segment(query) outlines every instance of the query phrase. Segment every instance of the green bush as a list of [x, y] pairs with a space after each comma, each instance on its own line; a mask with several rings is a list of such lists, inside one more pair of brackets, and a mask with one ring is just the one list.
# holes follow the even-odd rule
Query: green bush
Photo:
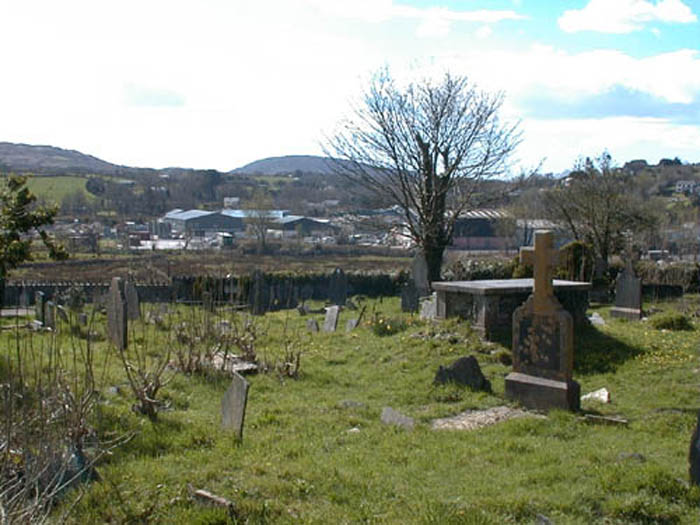
[[375, 316], [375, 317], [370, 324], [371, 331], [378, 336], [391, 336], [403, 331], [408, 327], [407, 323], [403, 319], [395, 318], [387, 318], [380, 316]]
[[678, 330], [694, 330], [694, 327], [687, 316], [678, 312], [668, 312], [651, 318], [651, 324], [654, 328], [659, 330], [664, 329], [677, 331]]

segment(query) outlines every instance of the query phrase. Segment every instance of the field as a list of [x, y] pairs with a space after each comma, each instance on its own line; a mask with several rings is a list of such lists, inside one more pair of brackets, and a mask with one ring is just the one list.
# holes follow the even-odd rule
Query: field
[[[134, 398], [115, 350], [100, 341], [93, 346], [97, 399], [89, 422], [91, 441], [132, 437], [96, 462], [101, 481], [83, 484], [65, 494], [51, 516], [58, 517], [69, 510], [68, 523], [535, 523], [539, 515], [558, 523], [698, 523], [700, 491], [688, 487], [688, 446], [698, 410], [698, 342], [696, 331], [657, 330], [648, 322], [633, 323], [610, 319], [606, 308], [595, 308], [608, 323], [577, 332], [575, 377], [585, 393], [605, 386], [611, 392], [612, 403], [583, 402], [583, 413], [621, 416], [630, 422], [625, 426], [586, 424], [580, 414], [552, 411], [547, 417], [514, 419], [473, 431], [431, 430], [432, 419], [513, 403], [504, 400], [507, 348], [480, 340], [464, 322], [427, 322], [399, 312], [398, 299], [358, 300], [367, 309], [364, 323], [350, 334], [341, 328], [356, 312], [343, 310], [338, 333], [307, 333], [305, 317], [294, 311], [273, 312], [244, 324], [245, 315], [224, 310], [209, 315], [196, 307], [174, 306], [159, 325], [132, 323], [131, 358], [145, 369], [166, 358], [174, 363], [188, 351], [204, 355], [212, 345], [232, 344], [203, 328], [224, 321], [250, 335], [259, 362], [269, 364], [269, 371], [247, 378], [251, 384], [242, 443], [220, 427], [220, 401], [230, 379], [215, 371], [183, 373], [170, 367], [162, 375], [172, 381], [155, 396], [164, 404], [155, 422], [133, 411]], [[61, 348], [67, 370], [80, 369], [87, 344], [62, 325], [59, 336], [5, 329], [2, 334], [3, 370], [16, 358], [16, 348], [23, 348], [25, 364], [45, 362], [50, 348]], [[464, 355], [475, 355], [494, 390], [489, 394], [455, 386], [433, 386], [436, 369]], [[235, 502], [235, 518], [224, 509], [204, 507], [192, 499], [187, 486], [207, 490]], [[683, 311], [697, 329], [697, 295], [677, 302], [652, 304], [657, 319], [665, 311]], [[387, 405], [416, 420], [416, 428], [409, 430], [382, 424], [379, 414]], [[300, 354], [298, 375], [287, 364]], [[93, 323], [101, 333], [104, 322], [99, 313]]]
[[85, 189], [86, 178], [74, 176], [32, 176], [28, 178], [27, 186], [41, 200], [54, 203], [60, 205], [64, 197], [77, 191], [82, 191], [88, 200], [94, 199], [94, 196]]

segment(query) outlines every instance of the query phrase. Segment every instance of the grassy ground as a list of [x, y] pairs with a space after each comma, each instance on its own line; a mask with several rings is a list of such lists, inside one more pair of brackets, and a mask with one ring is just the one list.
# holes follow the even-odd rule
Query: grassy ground
[[60, 205], [64, 197], [69, 194], [79, 191], [83, 192], [88, 200], [94, 199], [94, 196], [85, 190], [86, 178], [74, 176], [53, 176], [49, 177], [33, 176], [28, 178], [27, 186], [40, 199]]
[[[103, 480], [69, 493], [54, 515], [58, 515], [82, 495], [68, 521], [72, 523], [230, 523], [225, 510], [203, 507], [189, 499], [187, 485], [202, 488], [236, 502], [239, 523], [535, 523], [539, 513], [557, 523], [698, 523], [700, 492], [687, 486], [687, 450], [698, 408], [698, 340], [696, 331], [655, 331], [648, 322], [633, 323], [609, 319], [607, 308], [596, 308], [608, 324], [576, 333], [576, 377], [585, 393], [605, 386], [612, 394], [611, 404], [584, 402], [583, 411], [628, 418], [628, 426], [601, 426], [584, 423], [579, 414], [554, 411], [545, 419], [519, 418], [471, 432], [430, 430], [431, 419], [509, 403], [504, 398], [504, 379], [511, 368], [499, 362], [500, 345], [480, 341], [463, 322], [426, 323], [399, 311], [397, 298], [380, 301], [367, 301], [367, 322], [348, 335], [342, 328], [353, 312], [343, 311], [337, 334], [307, 334], [303, 317], [294, 312], [279, 312], [256, 319], [258, 359], [279, 363], [285, 351], [302, 351], [300, 376], [296, 380], [275, 372], [249, 377], [251, 385], [242, 444], [220, 428], [220, 400], [229, 382], [224, 376], [167, 372], [173, 379], [160, 396], [171, 404], [155, 424], [130, 410], [133, 400], [114, 355], [109, 358], [100, 379], [101, 398], [93, 423], [102, 439], [136, 430], [135, 437], [97, 465]], [[475, 393], [463, 388], [431, 385], [436, 369], [463, 355], [475, 355], [493, 386], [493, 394]], [[134, 346], [147, 346], [154, 355], [173, 345], [172, 332], [133, 327]], [[379, 414], [386, 405], [416, 419], [414, 431], [382, 425]], [[371, 323], [375, 314], [393, 327], [394, 335], [376, 336]], [[696, 295], [680, 303], [654, 305], [661, 310], [690, 309], [699, 302]], [[10, 347], [14, 336], [8, 331], [2, 344]], [[185, 320], [195, 314], [179, 310]], [[100, 342], [97, 355], [107, 355]], [[119, 384], [118, 394], [106, 389]]]

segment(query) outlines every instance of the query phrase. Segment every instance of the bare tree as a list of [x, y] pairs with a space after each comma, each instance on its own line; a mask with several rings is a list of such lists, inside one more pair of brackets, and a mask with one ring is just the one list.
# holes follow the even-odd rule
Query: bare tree
[[503, 93], [490, 94], [480, 90], [465, 77], [447, 74], [438, 82], [427, 79], [400, 87], [385, 68], [375, 75], [359, 106], [354, 108], [352, 116], [341, 123], [339, 132], [327, 141], [326, 152], [329, 156], [350, 162], [335, 163], [336, 169], [359, 188], [368, 189], [399, 207], [409, 235], [425, 255], [430, 281], [439, 280], [444, 249], [451, 243], [455, 223], [459, 215], [470, 208], [477, 183], [481, 180], [505, 172], [507, 159], [520, 141], [517, 125], [504, 125], [498, 117], [503, 100]]
[[258, 249], [259, 253], [264, 253], [266, 248], [267, 231], [274, 222], [274, 215], [272, 214], [273, 204], [272, 198], [268, 192], [262, 188], [256, 188], [246, 205], [246, 217], [245, 221], [248, 228], [255, 236], [258, 242]]
[[557, 187], [542, 193], [543, 209], [549, 219], [564, 225], [575, 239], [589, 244], [593, 249], [595, 255], [602, 264], [602, 268], [606, 268], [609, 256], [622, 246], [625, 233], [637, 234], [654, 228], [656, 219], [655, 214], [645, 206], [642, 197], [636, 194], [631, 176], [614, 167], [611, 155], [606, 151], [595, 159], [578, 160], [569, 176]]

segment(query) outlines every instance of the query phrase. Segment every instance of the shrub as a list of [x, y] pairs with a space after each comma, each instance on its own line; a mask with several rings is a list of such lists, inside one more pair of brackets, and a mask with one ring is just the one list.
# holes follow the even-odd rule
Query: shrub
[[663, 314], [651, 318], [651, 324], [654, 328], [659, 330], [663, 329], [674, 330], [694, 330], [694, 327], [687, 316], [678, 312], [671, 312]]
[[394, 335], [406, 329], [408, 325], [403, 319], [395, 318], [385, 318], [381, 316], [375, 316], [371, 322], [370, 327], [373, 333], [378, 336], [389, 336]]

